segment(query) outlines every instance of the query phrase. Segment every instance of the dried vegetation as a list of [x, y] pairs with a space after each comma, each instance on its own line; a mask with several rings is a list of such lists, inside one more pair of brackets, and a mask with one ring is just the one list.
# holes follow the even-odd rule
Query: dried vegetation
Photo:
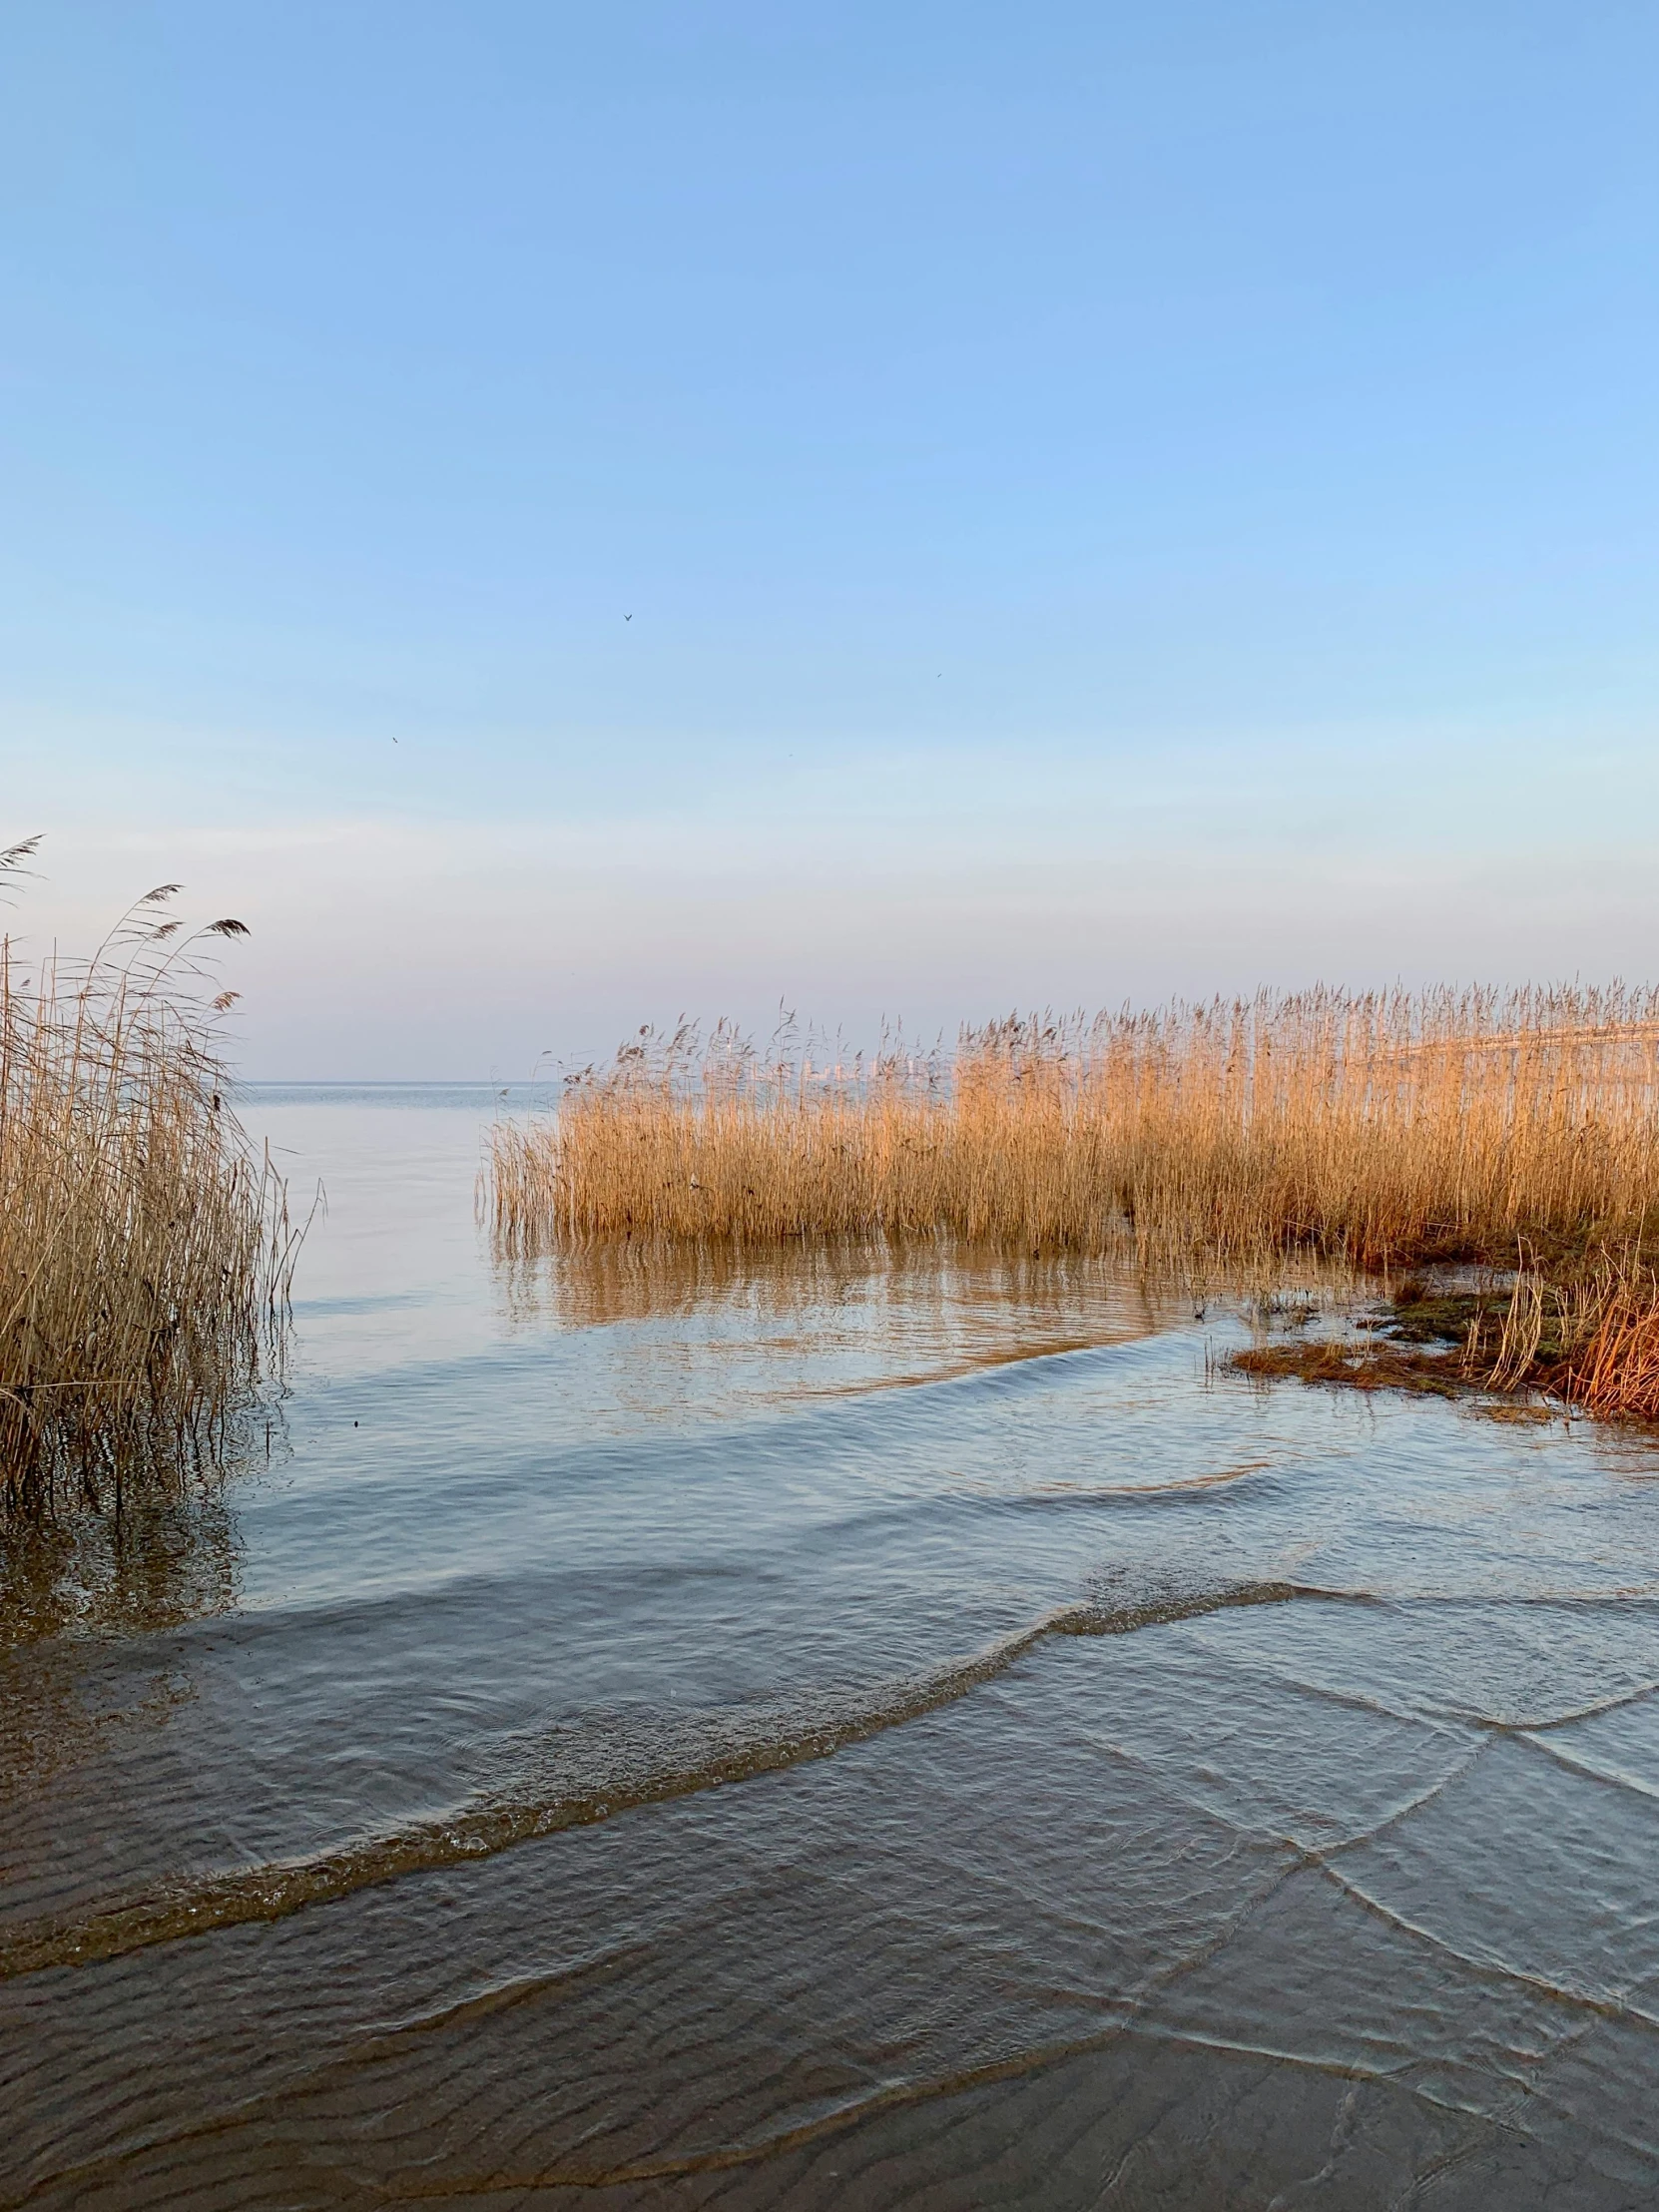
[[[1444, 1261], [1522, 1268], [1503, 1344], [1476, 1342], [1469, 1367], [1514, 1382], [1549, 1372], [1597, 1410], [1659, 1413], [1659, 1290], [1645, 1260], [1659, 1227], [1659, 991], [1617, 988], [1356, 994], [1326, 989], [1067, 1021], [1017, 1018], [961, 1034], [954, 1054], [888, 1048], [865, 1060], [785, 1032], [762, 1054], [725, 1023], [711, 1034], [642, 1032], [610, 1065], [568, 1079], [555, 1115], [493, 1132], [489, 1196], [499, 1248], [520, 1257], [576, 1240], [759, 1244], [788, 1238], [939, 1236], [1049, 1250], [1129, 1245], [1146, 1264], [1255, 1269], [1301, 1255], [1383, 1272]], [[1530, 1325], [1530, 1297], [1545, 1317], [1526, 1361], [1516, 1351]]]
[[1382, 1316], [1350, 1336], [1266, 1341], [1231, 1356], [1234, 1370], [1262, 1379], [1293, 1377], [1307, 1382], [1342, 1383], [1365, 1390], [1393, 1389], [1451, 1396], [1474, 1390], [1536, 1395], [1574, 1405], [1601, 1417], [1659, 1418], [1659, 1277], [1631, 1251], [1616, 1256], [1602, 1251], [1553, 1280], [1522, 1254], [1506, 1291], [1437, 1292], [1412, 1279], [1395, 1289]]
[[[211, 940], [245, 933], [231, 918], [189, 934], [165, 912], [178, 885], [165, 885], [143, 897], [89, 961], [73, 967], [52, 957], [31, 964], [11, 937], [0, 938], [0, 1515], [40, 1520], [62, 1504], [117, 1505], [134, 1486], [213, 1464], [281, 1353], [293, 1246], [281, 1187], [232, 1114], [216, 1038], [231, 994], [216, 995], [202, 956]], [[0, 856], [0, 872], [15, 875], [33, 842]]]

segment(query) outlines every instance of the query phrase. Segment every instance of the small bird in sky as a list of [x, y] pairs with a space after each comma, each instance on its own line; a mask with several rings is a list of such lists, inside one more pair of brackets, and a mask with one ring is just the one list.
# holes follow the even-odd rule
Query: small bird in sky
[[625, 621], [630, 622], [633, 618], [631, 613], [629, 614], [625, 614]]

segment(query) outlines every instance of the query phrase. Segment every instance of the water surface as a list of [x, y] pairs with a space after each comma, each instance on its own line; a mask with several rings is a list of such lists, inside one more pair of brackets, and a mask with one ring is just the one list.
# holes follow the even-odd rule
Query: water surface
[[846, 1251], [676, 1265], [630, 1253], [497, 1270], [473, 1216], [484, 1092], [257, 1093], [248, 1109], [301, 1191], [327, 1186], [298, 1278], [296, 1369], [270, 1451], [224, 1489], [73, 1540], [55, 1610], [14, 1558], [0, 1667], [0, 2205], [1637, 2206], [1659, 2199], [1659, 1455], [1641, 1440], [1442, 1403], [1252, 1387], [1213, 1369], [1244, 1323], [1099, 1263]]

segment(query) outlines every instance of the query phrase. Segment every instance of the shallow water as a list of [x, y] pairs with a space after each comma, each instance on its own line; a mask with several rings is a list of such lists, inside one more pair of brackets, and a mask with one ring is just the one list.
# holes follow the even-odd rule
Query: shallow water
[[801, 1253], [746, 1269], [609, 1260], [498, 1272], [473, 1219], [482, 1093], [259, 1093], [248, 1110], [301, 1190], [328, 1188], [301, 1265], [294, 1383], [270, 1450], [223, 1491], [78, 1540], [79, 1616], [54, 1613], [14, 1560], [0, 1668], [0, 2205], [649, 2205], [1648, 2206], [1659, 2193], [1659, 1452], [1603, 1430], [1494, 1420], [1472, 1406], [1254, 1387], [1211, 1370], [1242, 1324], [1097, 1265]]

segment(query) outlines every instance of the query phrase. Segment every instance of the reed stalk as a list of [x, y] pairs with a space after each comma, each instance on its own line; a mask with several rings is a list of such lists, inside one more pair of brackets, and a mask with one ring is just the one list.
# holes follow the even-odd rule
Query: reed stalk
[[[218, 1040], [231, 993], [214, 994], [203, 956], [211, 940], [246, 933], [229, 917], [189, 934], [165, 910], [178, 885], [165, 885], [138, 901], [90, 960], [74, 965], [52, 956], [31, 964], [11, 935], [0, 939], [0, 1513], [40, 1519], [66, 1503], [119, 1507], [126, 1489], [215, 1463], [261, 1383], [281, 1360], [293, 1250], [281, 1185], [236, 1121]], [[0, 873], [16, 874], [34, 840], [0, 856]]]

